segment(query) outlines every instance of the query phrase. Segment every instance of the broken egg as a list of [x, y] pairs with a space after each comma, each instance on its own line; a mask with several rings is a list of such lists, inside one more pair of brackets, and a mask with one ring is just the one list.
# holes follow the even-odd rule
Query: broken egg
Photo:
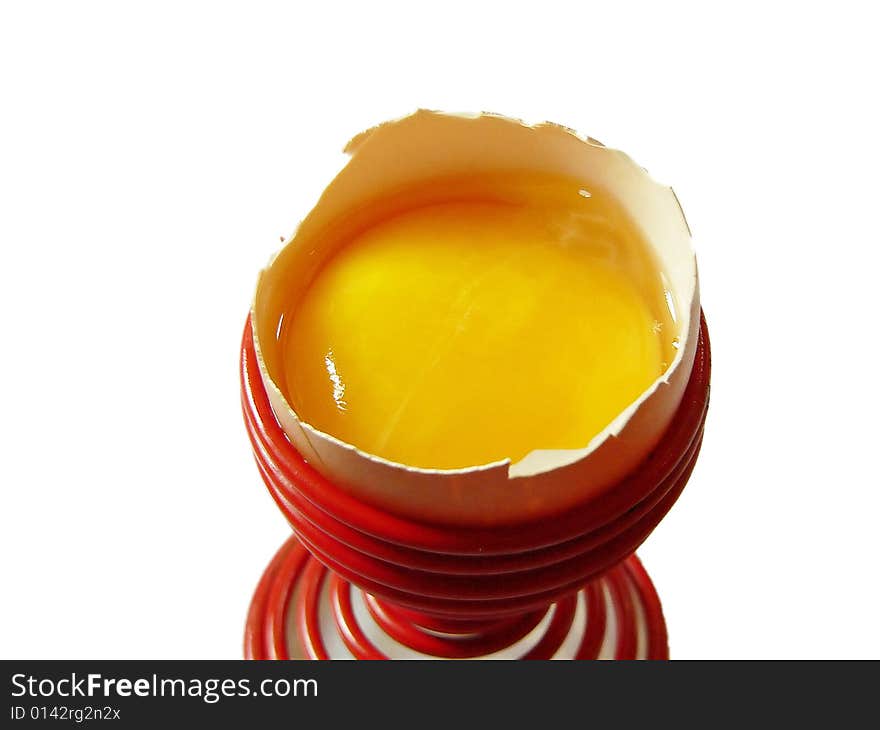
[[410, 519], [467, 525], [504, 524], [547, 516], [600, 494], [630, 472], [656, 445], [679, 405], [693, 362], [700, 316], [696, 265], [686, 222], [672, 190], [655, 182], [627, 156], [551, 123], [532, 126], [494, 115], [463, 116], [422, 111], [358, 135], [345, 150], [352, 156], [289, 241], [260, 275], [251, 318], [260, 371], [274, 414], [291, 442], [314, 468], [359, 499]]

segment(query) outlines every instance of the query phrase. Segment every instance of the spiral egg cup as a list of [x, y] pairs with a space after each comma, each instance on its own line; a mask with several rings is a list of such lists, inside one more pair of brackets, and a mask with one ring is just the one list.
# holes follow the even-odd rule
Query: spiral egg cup
[[666, 628], [658, 596], [634, 552], [670, 509], [687, 483], [700, 449], [709, 397], [710, 349], [705, 319], [701, 319], [696, 355], [687, 388], [672, 423], [648, 458], [618, 484], [553, 518], [494, 527], [464, 527], [413, 521], [360, 501], [316, 472], [290, 443], [273, 415], [257, 364], [250, 319], [246, 324], [241, 351], [241, 385], [244, 419], [258, 467], [267, 488], [294, 531], [267, 567], [254, 595], [247, 620], [244, 656], [255, 659], [355, 657], [365, 659], [408, 657], [589, 658], [668, 658]]

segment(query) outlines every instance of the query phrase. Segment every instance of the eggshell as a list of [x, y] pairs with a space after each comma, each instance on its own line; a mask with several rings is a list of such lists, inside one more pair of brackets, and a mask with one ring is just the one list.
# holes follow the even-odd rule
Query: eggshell
[[[345, 150], [352, 158], [325, 190], [315, 207], [260, 275], [252, 310], [252, 323], [260, 369], [274, 413], [291, 442], [317, 470], [360, 499], [397, 514], [419, 520], [466, 525], [508, 524], [547, 516], [602, 493], [632, 470], [656, 445], [680, 403], [694, 361], [700, 312], [697, 267], [687, 223], [673, 189], [658, 183], [625, 154], [553, 123], [530, 125], [494, 114], [462, 115], [420, 110], [412, 115], [380, 125], [351, 139]], [[516, 463], [505, 461], [456, 470], [421, 469], [398, 464], [361, 451], [303, 422], [290, 406], [274, 378], [283, 371], [277, 337], [280, 316], [289, 309], [291, 298], [306, 288], [322, 263], [335, 253], [339, 240], [322, 234], [341, 217], [363, 211], [385, 191], [395, 190], [428, 178], [467, 173], [531, 170], [580, 178], [599, 184], [612, 194], [642, 229], [666, 276], [679, 331], [677, 355], [664, 374], [581, 450], [535, 450]]]

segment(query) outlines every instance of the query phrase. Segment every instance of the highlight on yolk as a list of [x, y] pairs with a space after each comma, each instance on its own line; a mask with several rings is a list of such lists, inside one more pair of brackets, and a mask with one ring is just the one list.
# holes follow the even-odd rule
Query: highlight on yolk
[[660, 270], [641, 234], [612, 198], [596, 188], [563, 177], [513, 176], [445, 184], [446, 195], [403, 195], [377, 218], [351, 232], [338, 231], [340, 246], [286, 313], [279, 329], [283, 369], [282, 390], [298, 416], [310, 425], [368, 453], [412, 467], [450, 469], [470, 467], [508, 459], [516, 462], [535, 449], [582, 449], [665, 371], [675, 354], [677, 332]]

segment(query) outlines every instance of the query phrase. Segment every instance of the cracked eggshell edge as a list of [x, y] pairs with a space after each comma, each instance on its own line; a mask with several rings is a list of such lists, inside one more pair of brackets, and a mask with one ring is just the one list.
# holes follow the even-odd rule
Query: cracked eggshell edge
[[[378, 125], [354, 137], [344, 149], [351, 158], [325, 190], [312, 210], [260, 275], [251, 314], [258, 364], [275, 417], [294, 446], [315, 469], [354, 496], [376, 506], [413, 519], [465, 525], [508, 524], [548, 516], [598, 495], [621, 479], [650, 453], [671, 421], [680, 402], [693, 365], [697, 341], [700, 308], [697, 266], [687, 222], [673, 190], [655, 181], [625, 153], [604, 146], [561, 125], [546, 123], [531, 125], [495, 114], [448, 114], [419, 109], [412, 115]], [[298, 417], [271, 376], [281, 370], [276, 331], [280, 315], [290, 307], [290, 292], [307, 286], [323, 262], [336, 251], [331, 239], [320, 234], [342, 215], [366, 206], [384, 192], [433, 177], [473, 172], [496, 172], [506, 170], [532, 170], [566, 175], [605, 187], [637, 223], [656, 253], [673, 295], [680, 345], [668, 369], [582, 450], [535, 450], [513, 465], [509, 460], [462, 469], [444, 470], [414, 468], [371, 455], [310, 426]]]

